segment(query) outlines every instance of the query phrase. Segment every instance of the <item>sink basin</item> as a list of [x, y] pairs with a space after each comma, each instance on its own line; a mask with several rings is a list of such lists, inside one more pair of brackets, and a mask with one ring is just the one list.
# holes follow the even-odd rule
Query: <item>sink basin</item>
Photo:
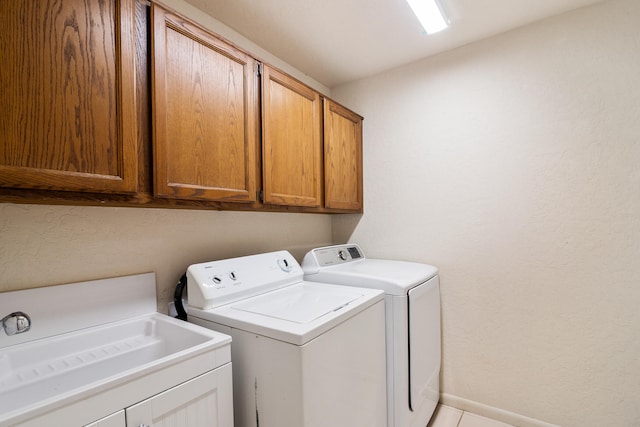
[[89, 389], [130, 376], [133, 371], [139, 375], [149, 370], [160, 368], [179, 359], [187, 353], [192, 354], [219, 335], [207, 334], [207, 329], [195, 329], [172, 318], [159, 314], [152, 314], [137, 318], [43, 339], [6, 349], [0, 355], [0, 412], [4, 414], [71, 393], [82, 393]]
[[[97, 281], [3, 294], [0, 300], [0, 309], [7, 311], [11, 307], [25, 307], [33, 320], [32, 329], [20, 335], [0, 337], [0, 357], [0, 426], [19, 424], [35, 417], [46, 420], [55, 411], [64, 415], [65, 422], [76, 413], [72, 405], [82, 405], [92, 408], [89, 419], [98, 406], [107, 414], [121, 408], [127, 398], [135, 402], [150, 392], [149, 387], [170, 386], [170, 381], [185, 381], [230, 361], [229, 336], [149, 310], [155, 307], [155, 287], [153, 274], [121, 279], [109, 279], [103, 283]], [[86, 299], [70, 298], [70, 294], [86, 296], [97, 293], [92, 302]], [[81, 301], [80, 306], [66, 306], [59, 310], [68, 301]], [[133, 284], [143, 289], [134, 298]], [[105, 295], [113, 294], [118, 289], [118, 295], [107, 302]]]

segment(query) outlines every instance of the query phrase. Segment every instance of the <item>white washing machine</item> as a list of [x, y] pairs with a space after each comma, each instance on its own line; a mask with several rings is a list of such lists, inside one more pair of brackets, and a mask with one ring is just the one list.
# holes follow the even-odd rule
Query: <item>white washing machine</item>
[[439, 399], [439, 377], [441, 358], [440, 302], [438, 271], [434, 266], [418, 263], [367, 258], [357, 244], [348, 244], [312, 249], [303, 259], [304, 280], [383, 290], [385, 294], [387, 348], [388, 427], [425, 427], [432, 415]]
[[233, 365], [234, 415], [236, 427], [382, 427], [386, 425], [386, 377], [384, 295], [380, 290], [356, 288], [305, 282], [301, 267], [288, 251], [275, 252], [192, 265], [187, 269], [188, 321], [232, 336], [231, 355]]

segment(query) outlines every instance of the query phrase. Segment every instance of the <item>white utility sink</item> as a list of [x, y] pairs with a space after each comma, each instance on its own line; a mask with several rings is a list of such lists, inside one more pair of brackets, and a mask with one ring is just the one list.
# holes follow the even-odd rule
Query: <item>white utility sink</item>
[[[153, 301], [131, 304], [126, 291], [122, 297], [128, 300], [118, 307], [106, 307], [115, 302], [113, 295], [106, 303], [101, 295], [97, 296], [103, 308], [113, 313], [95, 313], [96, 308], [75, 310], [66, 306], [60, 311], [51, 309], [51, 298], [46, 298], [46, 309], [39, 309], [36, 301], [29, 313], [32, 324], [32, 330], [10, 337], [4, 336], [0, 342], [0, 425], [47, 412], [69, 403], [74, 402], [164, 370], [169, 367], [229, 344], [230, 340], [228, 336], [155, 312], [155, 285], [146, 287], [153, 290]], [[14, 345], [5, 345], [13, 337], [25, 341]], [[144, 311], [152, 306], [154, 311], [131, 316], [135, 311]], [[112, 284], [105, 287], [107, 294], [117, 291]], [[7, 304], [5, 296], [17, 293], [7, 293], [2, 296], [1, 308]], [[31, 333], [37, 338], [30, 341], [23, 339]], [[40, 288], [50, 293], [59, 287]], [[65, 332], [65, 325], [73, 325], [73, 330]], [[36, 293], [29, 298], [43, 298]], [[54, 323], [52, 327], [46, 328], [46, 322]], [[24, 304], [20, 304], [19, 309], [25, 312]], [[71, 292], [78, 292], [77, 283]], [[38, 333], [38, 324], [45, 324]], [[203, 367], [203, 372], [215, 367]], [[125, 319], [112, 319], [124, 315]], [[6, 334], [0, 328], [0, 335]], [[127, 283], [124, 288], [131, 289]]]

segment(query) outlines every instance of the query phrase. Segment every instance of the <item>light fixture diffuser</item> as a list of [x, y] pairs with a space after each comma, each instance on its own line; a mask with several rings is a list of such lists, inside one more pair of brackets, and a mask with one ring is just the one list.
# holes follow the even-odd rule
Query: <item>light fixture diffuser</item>
[[419, 20], [427, 34], [432, 34], [441, 31], [449, 26], [448, 20], [443, 12], [438, 0], [406, 0]]

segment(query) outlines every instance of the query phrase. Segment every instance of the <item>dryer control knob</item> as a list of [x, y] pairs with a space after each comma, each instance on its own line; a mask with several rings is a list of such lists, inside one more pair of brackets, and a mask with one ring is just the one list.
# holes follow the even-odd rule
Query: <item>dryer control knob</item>
[[339, 250], [338, 255], [341, 260], [346, 261], [348, 259], [348, 255], [346, 251], [344, 250]]

